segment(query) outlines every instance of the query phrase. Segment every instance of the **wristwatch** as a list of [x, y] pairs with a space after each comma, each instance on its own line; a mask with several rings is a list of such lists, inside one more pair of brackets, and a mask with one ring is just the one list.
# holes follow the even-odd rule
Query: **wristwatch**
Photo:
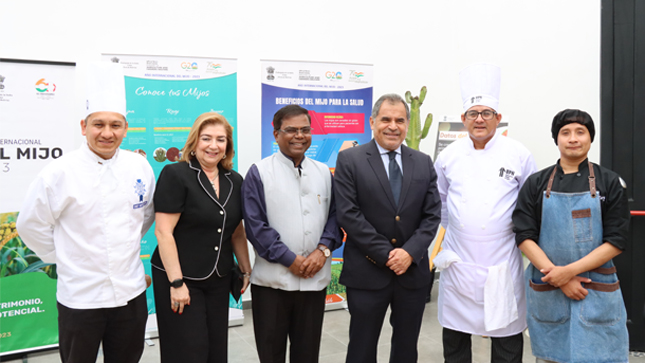
[[318, 248], [323, 254], [325, 257], [326, 258], [330, 257], [331, 253], [330, 249], [327, 247], [323, 245], [319, 245]]
[[183, 279], [176, 279], [170, 283], [170, 286], [174, 288], [178, 288], [184, 285], [184, 283]]

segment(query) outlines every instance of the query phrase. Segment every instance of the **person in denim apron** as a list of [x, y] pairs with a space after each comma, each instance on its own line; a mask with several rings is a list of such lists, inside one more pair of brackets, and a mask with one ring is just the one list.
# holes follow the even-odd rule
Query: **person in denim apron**
[[585, 111], [565, 110], [555, 115], [552, 126], [552, 133], [562, 157], [557, 164], [532, 175], [522, 188], [513, 216], [517, 244], [531, 262], [525, 273], [527, 284], [527, 319], [531, 340], [532, 351], [538, 362], [628, 362], [628, 334], [626, 324], [626, 311], [612, 258], [621, 253], [624, 248], [629, 224], [629, 212], [624, 181], [615, 173], [588, 161], [587, 156], [595, 131], [591, 117]]

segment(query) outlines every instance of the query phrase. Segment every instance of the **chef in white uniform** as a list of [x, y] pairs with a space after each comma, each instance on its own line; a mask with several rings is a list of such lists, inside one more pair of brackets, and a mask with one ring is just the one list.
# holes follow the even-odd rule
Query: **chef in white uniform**
[[58, 276], [57, 287], [59, 346], [62, 363], [96, 362], [99, 346], [103, 344], [104, 363], [138, 363], [143, 351], [145, 327], [147, 319], [146, 282], [140, 255], [140, 240], [154, 221], [154, 209], [152, 204], [155, 182], [151, 166], [142, 155], [119, 149], [127, 130], [124, 76], [119, 64], [104, 63], [87, 64], [86, 71], [86, 107], [79, 127], [86, 140], [80, 148], [53, 161], [42, 170], [30, 186], [17, 220], [17, 229], [24, 243], [46, 263], [56, 263]]
[[498, 110], [501, 74], [500, 67], [488, 64], [474, 64], [460, 72], [460, 82], [464, 113], [460, 117], [470, 136], [454, 142], [441, 152], [435, 163], [438, 179], [438, 188], [442, 202], [442, 225], [446, 230], [442, 252], [433, 260], [441, 271], [438, 305], [438, 319], [443, 328], [444, 362], [472, 362], [471, 334], [492, 337], [492, 362], [521, 362], [523, 347], [522, 331], [526, 328], [526, 307], [521, 254], [514, 241], [512, 214], [521, 185], [537, 169], [533, 157], [523, 145], [497, 132], [497, 127], [502, 118]]

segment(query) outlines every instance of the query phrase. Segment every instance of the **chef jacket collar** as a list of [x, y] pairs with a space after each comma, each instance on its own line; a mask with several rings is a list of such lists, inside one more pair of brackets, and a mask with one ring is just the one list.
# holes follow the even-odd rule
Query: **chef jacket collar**
[[[499, 129], [496, 128], [495, 132], [493, 136], [486, 144], [483, 150], [487, 150], [493, 147], [499, 137], [501, 137], [500, 134]], [[468, 138], [469, 142], [468, 144], [472, 150], [482, 151], [475, 149], [474, 142], [470, 137], [470, 134]]]
[[[585, 158], [578, 166], [578, 171], [586, 169], [585, 168], [585, 166], [589, 163], [588, 158]], [[557, 172], [558, 173], [564, 174], [564, 172], [560, 164], [560, 159], [559, 158], [556, 164]]]
[[90, 149], [88, 144], [86, 140], [84, 140], [82, 144], [81, 148], [88, 159], [89, 158], [93, 163], [97, 163], [101, 165], [107, 165], [113, 162], [113, 160], [117, 160], [120, 150], [120, 148], [117, 148], [114, 155], [109, 159], [104, 159], [99, 156]]

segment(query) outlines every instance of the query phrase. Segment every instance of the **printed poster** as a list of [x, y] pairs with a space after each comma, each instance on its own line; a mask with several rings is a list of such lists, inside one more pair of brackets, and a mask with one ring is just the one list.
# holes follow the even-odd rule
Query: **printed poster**
[[16, 219], [29, 186], [40, 170], [53, 160], [74, 149], [74, 136], [80, 132], [80, 120], [74, 112], [75, 92], [75, 65], [71, 63], [0, 59], [0, 185], [0, 298], [0, 356], [56, 346], [58, 341], [56, 294], [57, 273], [55, 265], [46, 264], [24, 245], [15, 228]]
[[[373, 65], [332, 63], [277, 61], [263, 60], [261, 64], [262, 70], [262, 159], [280, 150], [273, 135], [272, 115], [287, 104], [297, 104], [309, 110], [312, 129], [312, 143], [305, 155], [329, 166], [330, 170], [334, 171], [338, 153], [344, 149], [369, 142], [372, 137], [369, 121], [372, 107], [373, 81]], [[332, 280], [328, 288], [327, 302], [329, 306], [345, 302], [345, 287], [337, 283], [342, 267], [342, 256], [343, 246], [332, 253]]]
[[[127, 106], [128, 133], [121, 147], [143, 154], [151, 164], [156, 178], [166, 164], [177, 162], [190, 130], [196, 118], [203, 113], [212, 111], [222, 114], [233, 127], [233, 137], [236, 154], [233, 160], [235, 169], [237, 169], [237, 61], [232, 59], [190, 57], [104, 54], [103, 58], [122, 65], [124, 70]], [[150, 259], [157, 245], [153, 226], [141, 241], [141, 254], [146, 274], [151, 275]], [[243, 321], [241, 298], [239, 304], [231, 297], [230, 321]], [[154, 295], [151, 287], [147, 290], [148, 308], [149, 314], [155, 314]], [[156, 323], [156, 319], [149, 319], [148, 330], [152, 330]]]

